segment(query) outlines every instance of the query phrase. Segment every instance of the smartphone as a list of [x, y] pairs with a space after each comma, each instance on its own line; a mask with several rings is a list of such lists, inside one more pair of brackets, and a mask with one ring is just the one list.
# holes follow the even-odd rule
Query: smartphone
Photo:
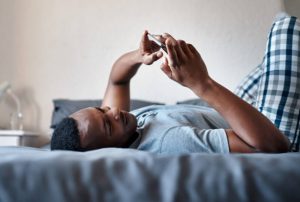
[[148, 32], [148, 37], [153, 40], [156, 44], [160, 46], [165, 53], [168, 54], [167, 49], [165, 45], [166, 44], [161, 43], [155, 36], [149, 33]]

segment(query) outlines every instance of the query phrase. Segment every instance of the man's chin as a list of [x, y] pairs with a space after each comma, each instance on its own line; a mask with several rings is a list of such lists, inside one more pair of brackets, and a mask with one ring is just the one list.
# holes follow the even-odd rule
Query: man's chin
[[137, 120], [135, 116], [132, 114], [130, 112], [128, 117], [129, 117], [128, 123], [130, 126], [131, 129], [131, 125], [134, 129], [135, 130], [136, 130], [137, 124]]

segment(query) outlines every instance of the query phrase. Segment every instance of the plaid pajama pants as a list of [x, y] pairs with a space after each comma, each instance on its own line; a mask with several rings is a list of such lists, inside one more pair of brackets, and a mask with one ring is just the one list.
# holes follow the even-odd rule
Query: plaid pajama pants
[[256, 108], [273, 122], [289, 139], [291, 143], [290, 151], [299, 151], [300, 137], [299, 127], [300, 109], [300, 21], [295, 17], [286, 16], [274, 22], [268, 38], [264, 58], [262, 63], [243, 79], [241, 83], [234, 93]]

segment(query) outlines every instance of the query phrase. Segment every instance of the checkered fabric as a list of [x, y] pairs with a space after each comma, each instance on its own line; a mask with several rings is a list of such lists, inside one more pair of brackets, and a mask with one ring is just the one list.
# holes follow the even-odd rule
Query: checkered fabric
[[234, 93], [245, 101], [252, 105], [254, 107], [256, 107], [257, 95], [259, 83], [261, 75], [261, 65], [259, 65], [249, 73], [241, 82], [235, 90]]
[[286, 16], [274, 22], [268, 38], [264, 59], [262, 64], [260, 65], [247, 76], [239, 86], [235, 92], [240, 97], [254, 106], [274, 123], [289, 139], [291, 143], [290, 151], [299, 151], [300, 138], [299, 137], [300, 99], [300, 21], [295, 17]]

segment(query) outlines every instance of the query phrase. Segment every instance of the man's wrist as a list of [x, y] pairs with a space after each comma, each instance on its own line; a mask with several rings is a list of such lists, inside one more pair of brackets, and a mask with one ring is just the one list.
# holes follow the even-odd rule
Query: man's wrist
[[110, 82], [113, 84], [118, 84], [116, 85], [124, 84], [128, 84], [137, 71], [141, 65], [142, 64], [141, 59], [139, 52], [139, 50], [134, 50], [129, 52], [128, 52], [120, 57], [114, 64], [110, 75]]
[[202, 83], [196, 85], [191, 88], [191, 89], [196, 95], [200, 97], [204, 97], [213, 91], [214, 87], [215, 87], [216, 83], [213, 79], [209, 78], [204, 82], [200, 82]]
[[137, 65], [141, 65], [143, 62], [143, 56], [140, 50], [139, 49], [135, 49], [137, 50], [132, 51], [133, 57], [137, 64]]

